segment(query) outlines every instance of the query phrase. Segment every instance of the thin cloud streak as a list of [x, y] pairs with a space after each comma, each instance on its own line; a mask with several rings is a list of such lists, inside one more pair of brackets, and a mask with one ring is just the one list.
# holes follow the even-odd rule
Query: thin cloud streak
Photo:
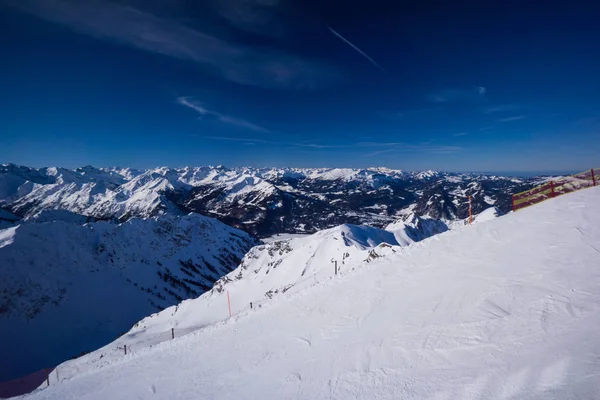
[[74, 0], [6, 0], [7, 5], [51, 22], [66, 26], [77, 32], [166, 56], [192, 61], [202, 66], [209, 73], [240, 84], [283, 89], [310, 89], [315, 87], [329, 85], [336, 79], [337, 75], [332, 67], [322, 63], [305, 59], [285, 52], [239, 44], [223, 40], [207, 32], [200, 31], [175, 20], [163, 18], [132, 6], [132, 0], [126, 0], [119, 3], [110, 2]]
[[517, 106], [513, 104], [499, 104], [501, 105], [497, 105], [486, 107], [481, 109], [483, 113], [488, 114], [504, 112], [509, 111], [513, 111], [517, 109]]
[[459, 137], [464, 136], [468, 134], [467, 132], [459, 132], [452, 135], [455, 137]]
[[233, 26], [244, 31], [265, 36], [279, 37], [289, 30], [284, 17], [286, 10], [284, 6], [286, 2], [277, 0], [208, 0], [217, 15], [224, 19]]
[[314, 151], [319, 150], [342, 149], [370, 148], [379, 147], [383, 148], [366, 154], [357, 152], [356, 154], [365, 157], [370, 157], [385, 153], [396, 152], [422, 152], [438, 154], [448, 154], [461, 151], [463, 147], [440, 145], [432, 145], [428, 143], [424, 143], [416, 145], [410, 145], [398, 142], [359, 142], [346, 145], [327, 145], [310, 142], [300, 142], [276, 141], [257, 138], [223, 137], [224, 136], [203, 136], [204, 139], [222, 141], [231, 141], [240, 142], [244, 144], [261, 144], [277, 146], [282, 146], [299, 149], [304, 149], [309, 148]]
[[231, 124], [240, 127], [260, 132], [268, 133], [271, 132], [267, 129], [252, 123], [243, 119], [238, 118], [222, 114], [218, 112], [207, 109], [200, 104], [194, 101], [187, 97], [177, 97], [177, 103], [188, 108], [192, 109], [198, 113], [203, 116], [212, 116], [224, 123]]
[[369, 147], [388, 146], [401, 146], [406, 144], [402, 142], [359, 142], [355, 144], [355, 146], [364, 147]]
[[387, 73], [387, 71], [373, 59], [360, 49], [333, 29], [334, 28], [329, 27], [328, 28], [333, 34], [351, 47], [368, 60], [375, 66], [382, 71], [382, 72]]
[[498, 122], [509, 122], [521, 120], [526, 118], [526, 116], [520, 115], [522, 116], [518, 116], [510, 117], [506, 118], [498, 119]]
[[436, 145], [431, 145], [427, 144], [425, 145], [409, 145], [395, 146], [390, 148], [384, 149], [369, 153], [364, 155], [364, 157], [371, 157], [382, 154], [388, 153], [392, 153], [396, 152], [398, 153], [415, 152], [441, 154], [450, 154], [461, 151], [464, 149], [458, 146]]
[[238, 138], [232, 137], [212, 136], [202, 136], [202, 138], [213, 140], [231, 141], [235, 141], [251, 143], [277, 144], [277, 142], [266, 140], [250, 138]]
[[465, 88], [449, 88], [438, 91], [427, 96], [428, 100], [434, 103], [442, 104], [446, 103], [465, 102], [477, 103], [486, 99], [485, 94], [486, 96], [487, 91], [486, 87], [480, 86]]
[[323, 149], [330, 149], [349, 148], [356, 147], [356, 145], [325, 145], [316, 143], [308, 142], [297, 142], [275, 141], [262, 139], [250, 138], [222, 137], [223, 136], [204, 136], [204, 138], [212, 140], [235, 141], [249, 143], [258, 143], [274, 145], [294, 147], [308, 148]]

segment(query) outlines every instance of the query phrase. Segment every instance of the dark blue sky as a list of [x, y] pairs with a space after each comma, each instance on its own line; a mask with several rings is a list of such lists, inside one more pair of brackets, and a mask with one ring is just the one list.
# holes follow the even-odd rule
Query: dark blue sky
[[363, 167], [376, 165], [409, 170], [432, 169], [463, 171], [577, 171], [600, 165], [600, 10], [594, 2], [549, 2], [535, 7], [527, 2], [402, 2], [379, 2], [254, 0], [174, 1], [145, 0], [95, 1], [69, 0], [0, 0], [0, 161], [37, 166], [57, 165], [71, 167], [83, 165], [140, 167], [221, 164], [229, 166]]

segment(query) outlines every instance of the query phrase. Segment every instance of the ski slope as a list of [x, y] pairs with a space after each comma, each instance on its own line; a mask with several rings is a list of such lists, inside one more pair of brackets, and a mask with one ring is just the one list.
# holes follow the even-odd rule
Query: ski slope
[[[560, 197], [506, 216], [438, 235], [406, 247], [378, 247], [379, 257], [368, 257], [369, 263], [354, 256], [337, 277], [330, 276], [298, 291], [282, 293], [254, 309], [238, 308], [234, 317], [173, 340], [132, 351], [126, 356], [91, 359], [92, 354], [72, 362], [80, 367], [77, 373], [25, 397], [31, 399], [368, 399], [600, 399], [600, 215], [596, 206], [600, 201], [600, 187]], [[226, 297], [212, 305], [226, 310]], [[233, 303], [238, 296], [232, 285], [231, 296]]]

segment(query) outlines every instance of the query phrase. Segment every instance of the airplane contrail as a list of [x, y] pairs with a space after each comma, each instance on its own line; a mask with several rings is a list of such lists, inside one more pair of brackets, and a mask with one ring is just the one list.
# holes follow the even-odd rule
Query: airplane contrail
[[364, 52], [337, 32], [332, 28], [328, 26], [328, 29], [336, 36], [350, 46], [367, 59], [374, 65], [382, 71], [382, 72], [387, 73], [384, 68], [380, 66], [380, 65]]

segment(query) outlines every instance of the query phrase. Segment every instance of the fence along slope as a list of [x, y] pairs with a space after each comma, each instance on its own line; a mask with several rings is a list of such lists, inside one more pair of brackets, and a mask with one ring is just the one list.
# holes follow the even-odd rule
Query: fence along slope
[[597, 186], [600, 175], [600, 169], [596, 168], [580, 173], [560, 178], [556, 180], [550, 181], [526, 191], [512, 195], [512, 209], [515, 211], [557, 196], [590, 187]]

